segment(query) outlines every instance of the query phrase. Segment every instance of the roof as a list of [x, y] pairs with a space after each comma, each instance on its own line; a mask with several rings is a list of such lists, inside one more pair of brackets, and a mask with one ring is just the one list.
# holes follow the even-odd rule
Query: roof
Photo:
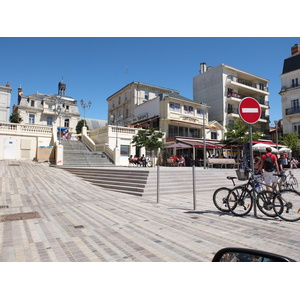
[[[169, 97], [175, 98], [181, 100], [192, 102], [196, 103], [194, 101], [190, 99], [180, 95], [176, 93], [171, 93], [166, 96]], [[198, 102], [197, 104], [199, 104]]]
[[296, 70], [300, 69], [300, 54], [298, 54], [293, 56], [292, 56], [284, 60], [284, 62], [282, 74], [288, 73]]

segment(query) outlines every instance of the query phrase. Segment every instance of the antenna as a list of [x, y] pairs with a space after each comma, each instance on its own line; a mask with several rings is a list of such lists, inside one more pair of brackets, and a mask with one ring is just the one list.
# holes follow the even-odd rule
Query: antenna
[[128, 66], [126, 66], [125, 69], [124, 73], [125, 75], [125, 84], [128, 84]]

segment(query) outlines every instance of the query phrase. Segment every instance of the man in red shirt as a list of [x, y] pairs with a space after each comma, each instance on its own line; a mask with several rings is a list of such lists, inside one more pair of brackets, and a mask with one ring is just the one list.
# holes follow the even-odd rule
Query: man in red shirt
[[[272, 174], [274, 174], [276, 170], [278, 175], [279, 174], [280, 174], [278, 165], [277, 160], [277, 156], [274, 154], [272, 154], [272, 149], [269, 147], [267, 147], [266, 150], [267, 153], [264, 155], [262, 155], [262, 162], [259, 169], [260, 171], [264, 169], [263, 175], [265, 183], [267, 184], [267, 189], [270, 190], [271, 188], [271, 182], [273, 187], [274, 187], [277, 182], [278, 178]], [[266, 158], [268, 157], [272, 159], [271, 160]]]

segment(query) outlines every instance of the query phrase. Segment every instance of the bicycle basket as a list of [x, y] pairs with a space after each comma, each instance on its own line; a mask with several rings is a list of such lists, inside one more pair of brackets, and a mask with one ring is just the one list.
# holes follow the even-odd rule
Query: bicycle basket
[[240, 169], [236, 170], [236, 172], [238, 180], [244, 181], [242, 180], [248, 180], [249, 176], [249, 172], [247, 170], [243, 169]]

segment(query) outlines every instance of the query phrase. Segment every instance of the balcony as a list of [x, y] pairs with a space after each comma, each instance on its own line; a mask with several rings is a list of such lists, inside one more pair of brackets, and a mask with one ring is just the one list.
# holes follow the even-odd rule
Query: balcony
[[268, 87], [263, 83], [255, 83], [249, 80], [244, 79], [236, 76], [230, 75], [229, 76], [228, 74], [227, 79], [233, 83], [236, 83], [244, 85], [248, 87], [249, 87], [260, 90], [264, 92], [268, 93]]
[[[245, 95], [240, 93], [232, 92], [228, 92], [227, 94], [227, 98], [233, 98], [240, 99], [240, 100], [246, 97], [251, 97], [250, 95]], [[266, 106], [270, 105], [269, 104], [268, 101], [263, 98], [265, 97], [252, 97], [254, 98], [259, 102], [259, 104]]]
[[286, 115], [288, 115], [299, 114], [300, 112], [300, 106], [296, 106], [294, 107], [288, 108], [284, 111], [286, 111]]

